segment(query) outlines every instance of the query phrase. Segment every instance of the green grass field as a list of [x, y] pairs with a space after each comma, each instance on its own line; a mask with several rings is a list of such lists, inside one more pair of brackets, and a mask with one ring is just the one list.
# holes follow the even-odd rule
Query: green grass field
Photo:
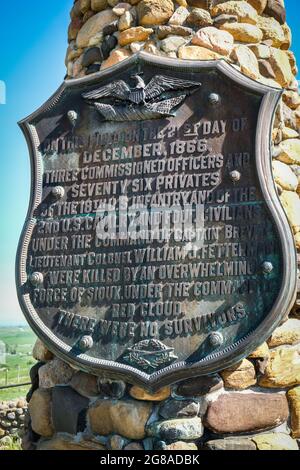
[[[0, 387], [6, 385], [30, 382], [29, 375], [29, 371], [35, 361], [32, 357], [32, 349], [36, 339], [34, 334], [29, 327], [0, 327]], [[21, 387], [3, 390], [0, 390], [0, 400], [9, 400], [25, 396], [29, 387]], [[3, 356], [3, 344], [4, 342], [6, 354]]]

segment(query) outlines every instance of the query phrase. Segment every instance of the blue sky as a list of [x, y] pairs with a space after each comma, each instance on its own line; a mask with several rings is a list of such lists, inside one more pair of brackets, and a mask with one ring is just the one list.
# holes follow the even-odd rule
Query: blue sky
[[[65, 75], [64, 59], [67, 45], [67, 37], [66, 33], [69, 21], [69, 12], [74, 0], [28, 0], [17, 2], [17, 7], [9, 2], [2, 2], [0, 37], [1, 50], [0, 55], [0, 80], [5, 81], [7, 92], [6, 105], [0, 105], [0, 173], [1, 177], [0, 198], [0, 325], [24, 324], [24, 320], [16, 299], [14, 273], [15, 257], [18, 241], [27, 212], [29, 195], [30, 181], [28, 150], [22, 134], [17, 125], [18, 121], [31, 113], [47, 99], [59, 86]], [[288, 22], [293, 32], [293, 47], [296, 57], [300, 60], [300, 12], [299, 0], [286, 0]]]

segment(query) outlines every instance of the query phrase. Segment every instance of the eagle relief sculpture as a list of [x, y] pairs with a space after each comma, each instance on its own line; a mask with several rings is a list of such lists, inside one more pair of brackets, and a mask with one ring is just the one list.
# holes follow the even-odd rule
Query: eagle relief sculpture
[[[136, 74], [131, 77], [137, 81], [136, 88], [131, 88], [124, 80], [118, 80], [87, 93], [82, 94], [83, 98], [92, 102], [96, 101], [94, 104], [97, 110], [106, 121], [127, 121], [148, 120], [171, 116], [175, 116], [175, 109], [184, 101], [188, 94], [195, 92], [202, 83], [159, 75], [154, 76], [147, 85], [140, 74]], [[105, 103], [101, 102], [97, 100], [109, 100]]]

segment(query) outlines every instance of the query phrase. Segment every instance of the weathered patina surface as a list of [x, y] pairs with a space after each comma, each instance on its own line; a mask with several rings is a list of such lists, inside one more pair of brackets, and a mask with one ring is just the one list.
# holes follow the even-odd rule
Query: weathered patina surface
[[296, 261], [291, 231], [276, 194], [271, 172], [270, 135], [273, 114], [280, 95], [279, 91], [251, 81], [224, 62], [199, 62], [189, 63], [155, 58], [142, 54], [106, 72], [64, 84], [42, 108], [21, 123], [31, 149], [33, 185], [30, 210], [20, 244], [17, 267], [17, 282], [20, 301], [26, 317], [38, 335], [60, 356], [92, 372], [120, 377], [153, 388], [184, 378], [223, 369], [247, 354], [266, 339], [293, 305], [296, 282]]

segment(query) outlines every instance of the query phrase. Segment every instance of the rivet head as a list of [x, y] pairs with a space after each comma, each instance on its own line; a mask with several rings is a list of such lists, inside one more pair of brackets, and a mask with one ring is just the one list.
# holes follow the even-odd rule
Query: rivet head
[[80, 350], [84, 352], [85, 351], [90, 350], [93, 346], [93, 338], [90, 336], [86, 335], [81, 338], [79, 342], [79, 346]]
[[57, 199], [62, 199], [64, 197], [65, 193], [65, 189], [61, 186], [57, 186], [52, 189], [52, 195]]
[[32, 285], [36, 287], [42, 284], [44, 280], [44, 277], [42, 273], [38, 272], [34, 272], [29, 276], [29, 280]]
[[69, 111], [68, 111], [67, 115], [69, 120], [73, 127], [74, 126], [75, 126], [78, 119], [78, 115], [76, 111], [72, 110], [71, 110]]
[[208, 100], [211, 105], [215, 106], [219, 104], [220, 104], [221, 99], [219, 94], [215, 93], [211, 93], [208, 97]]
[[233, 182], [237, 182], [240, 181], [241, 177], [241, 173], [239, 171], [235, 170], [230, 173], [230, 177]]
[[272, 263], [270, 262], [264, 262], [262, 265], [262, 269], [265, 274], [270, 274], [273, 270], [274, 268]]
[[212, 346], [216, 348], [222, 345], [224, 341], [223, 336], [222, 334], [218, 332], [214, 332], [209, 335], [209, 341], [211, 345]]

